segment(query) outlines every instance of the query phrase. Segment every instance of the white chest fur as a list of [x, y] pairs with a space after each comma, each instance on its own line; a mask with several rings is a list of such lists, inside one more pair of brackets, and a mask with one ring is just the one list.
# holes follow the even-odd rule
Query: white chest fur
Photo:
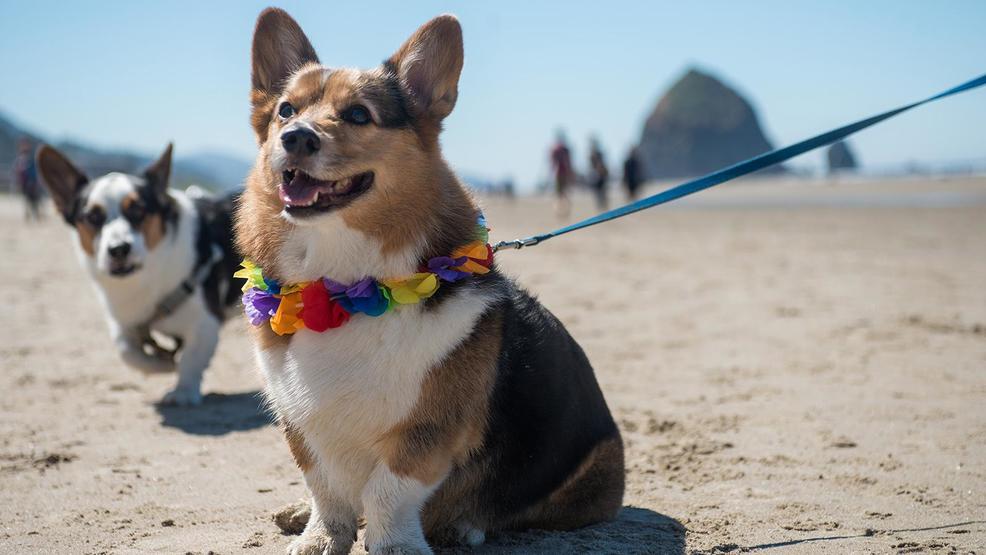
[[419, 306], [400, 307], [379, 317], [356, 315], [342, 327], [322, 333], [301, 330], [293, 336], [287, 347], [258, 350], [258, 358], [267, 383], [267, 394], [278, 413], [304, 432], [306, 439], [323, 447], [367, 449], [384, 433], [407, 416], [415, 406], [426, 374], [469, 334], [489, 301], [476, 293], [465, 293], [447, 300], [434, 310], [426, 311]]
[[[302, 432], [316, 450], [363, 450], [410, 413], [418, 399], [423, 381], [429, 369], [439, 362], [468, 335], [490, 301], [489, 296], [465, 289], [432, 310], [425, 310], [419, 305], [400, 306], [378, 317], [356, 314], [342, 327], [321, 333], [303, 330], [294, 335], [286, 347], [270, 347], [256, 351], [267, 383], [267, 394], [276, 411]], [[341, 282], [351, 282], [366, 276], [403, 276], [416, 272], [420, 248], [412, 247], [402, 252], [383, 255], [376, 240], [346, 226], [340, 218], [330, 216], [310, 225], [296, 227], [289, 237], [278, 261], [280, 273], [289, 281], [303, 281], [326, 275]]]

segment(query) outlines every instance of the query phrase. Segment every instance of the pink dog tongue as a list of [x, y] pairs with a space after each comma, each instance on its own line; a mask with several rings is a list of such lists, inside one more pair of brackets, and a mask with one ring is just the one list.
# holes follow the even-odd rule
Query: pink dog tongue
[[297, 172], [289, 183], [282, 183], [279, 188], [279, 195], [281, 200], [287, 205], [307, 205], [312, 203], [318, 193], [331, 191], [332, 187], [331, 182], [326, 182], [315, 180], [303, 173]]

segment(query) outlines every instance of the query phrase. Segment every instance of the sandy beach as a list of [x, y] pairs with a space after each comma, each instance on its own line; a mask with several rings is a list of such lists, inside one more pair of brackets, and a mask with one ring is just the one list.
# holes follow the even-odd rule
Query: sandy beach
[[[733, 185], [528, 249], [499, 255], [498, 264], [555, 312], [586, 349], [628, 448], [626, 506], [616, 521], [566, 533], [523, 532], [495, 536], [474, 553], [986, 553], [986, 178], [895, 182], [789, 183], [777, 181]], [[228, 323], [204, 383], [206, 402], [194, 410], [156, 406], [174, 376], [145, 377], [123, 366], [111, 346], [99, 306], [75, 258], [70, 230], [49, 210], [45, 223], [25, 226], [19, 199], [0, 197], [1, 276], [5, 291], [0, 348], [0, 553], [281, 553], [291, 540], [271, 521], [274, 510], [304, 497], [304, 487], [283, 440], [261, 409], [251, 347], [240, 318]], [[543, 231], [559, 225], [546, 198], [482, 199], [496, 241]], [[573, 218], [591, 214], [589, 198], [578, 197]]]

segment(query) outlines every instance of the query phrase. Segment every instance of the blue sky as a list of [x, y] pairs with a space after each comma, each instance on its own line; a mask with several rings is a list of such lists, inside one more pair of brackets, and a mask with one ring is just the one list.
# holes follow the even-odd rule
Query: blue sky
[[[787, 144], [836, 125], [922, 97], [986, 72], [986, 1], [869, 1], [609, 2], [280, 2], [304, 27], [326, 65], [373, 66], [387, 56], [421, 23], [442, 12], [456, 13], [464, 26], [466, 57], [458, 105], [447, 121], [443, 140], [446, 156], [460, 171], [496, 178], [513, 175], [523, 186], [546, 174], [545, 151], [556, 127], [565, 126], [583, 165], [588, 133], [598, 133], [613, 164], [639, 137], [643, 120], [661, 94], [691, 64], [713, 72], [746, 95], [759, 110], [764, 130], [775, 145]], [[105, 147], [125, 147], [156, 154], [168, 140], [175, 140], [178, 154], [217, 149], [252, 159], [256, 148], [248, 122], [249, 49], [254, 18], [269, 3], [248, 1], [84, 2], [3, 0], [0, 23], [0, 111], [47, 136], [81, 139]], [[908, 114], [862, 133], [852, 142], [863, 163], [872, 168], [914, 161], [986, 160], [986, 92], [976, 91]], [[818, 166], [821, 157], [808, 154], [799, 165]]]

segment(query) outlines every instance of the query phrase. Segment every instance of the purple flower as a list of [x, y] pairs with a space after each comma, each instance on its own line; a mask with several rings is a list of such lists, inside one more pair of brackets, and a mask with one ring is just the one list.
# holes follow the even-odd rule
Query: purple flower
[[255, 287], [248, 290], [243, 294], [242, 301], [245, 313], [252, 325], [257, 326], [269, 320], [276, 312], [280, 304], [280, 300], [270, 293]]
[[359, 299], [368, 298], [374, 295], [377, 289], [376, 281], [373, 278], [367, 277], [358, 281], [346, 289], [346, 296], [352, 299]]
[[386, 312], [390, 305], [390, 301], [373, 278], [366, 277], [349, 286], [339, 283], [327, 278], [323, 278], [323, 283], [330, 294], [346, 311], [352, 314], [361, 312], [371, 316], [378, 316]]
[[338, 295], [345, 294], [349, 287], [344, 284], [335, 281], [328, 278], [322, 278], [322, 281], [325, 287], [332, 296]]
[[437, 274], [442, 281], [453, 282], [471, 276], [468, 272], [459, 271], [453, 268], [461, 265], [467, 261], [467, 257], [452, 258], [447, 256], [440, 256], [432, 258], [428, 261], [427, 266], [428, 271]]

